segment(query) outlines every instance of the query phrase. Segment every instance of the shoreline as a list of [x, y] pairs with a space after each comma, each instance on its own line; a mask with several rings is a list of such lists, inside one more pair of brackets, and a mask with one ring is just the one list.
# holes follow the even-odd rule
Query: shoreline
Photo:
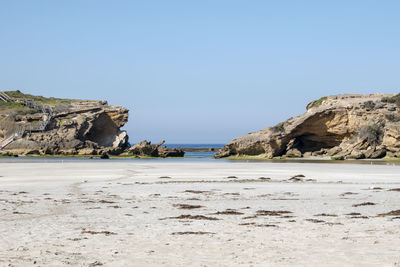
[[[196, 156], [188, 157], [159, 157], [137, 156], [109, 156], [108, 160], [129, 160], [129, 159], [136, 160], [156, 160], [160, 161], [167, 160], [187, 161], [194, 160], [202, 160], [210, 162], [254, 162], [277, 163], [309, 163], [318, 164], [322, 163], [337, 164], [369, 164], [382, 165], [389, 164], [400, 165], [400, 158], [365, 159], [350, 159], [338, 160], [327, 158], [319, 158], [315, 157], [309, 158], [263, 158], [255, 156], [234, 156], [222, 158], [206, 157], [194, 157]], [[15, 156], [1, 155], [0, 160], [3, 159], [15, 159], [16, 162], [19, 159], [71, 159], [94, 160], [106, 160], [108, 159], [102, 159], [100, 155], [19, 155]]]

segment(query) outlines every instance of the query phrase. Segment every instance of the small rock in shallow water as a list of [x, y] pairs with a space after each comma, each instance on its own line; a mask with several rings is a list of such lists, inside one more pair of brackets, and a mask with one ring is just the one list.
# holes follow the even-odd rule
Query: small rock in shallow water
[[103, 153], [100, 158], [103, 159], [109, 159], [109, 158], [108, 154], [104, 153]]

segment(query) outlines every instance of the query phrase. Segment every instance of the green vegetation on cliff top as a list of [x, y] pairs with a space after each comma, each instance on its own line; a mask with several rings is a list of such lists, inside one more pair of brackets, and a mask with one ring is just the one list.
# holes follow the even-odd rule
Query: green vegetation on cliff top
[[17, 99], [28, 99], [43, 104], [54, 105], [64, 103], [70, 103], [74, 101], [78, 101], [80, 100], [72, 99], [66, 99], [50, 97], [36, 96], [28, 94], [22, 93], [21, 91], [17, 90], [15, 91], [7, 91], [5, 92], [9, 97]]
[[14, 110], [24, 109], [26, 107], [21, 104], [13, 102], [6, 102], [0, 101], [0, 112], [8, 112]]
[[311, 107], [318, 107], [321, 103], [322, 105], [322, 101], [323, 102], [328, 98], [326, 97], [321, 97], [321, 98], [317, 100], [312, 103]]
[[382, 102], [391, 103], [393, 103], [397, 105], [397, 107], [400, 107], [400, 93], [396, 95], [391, 97], [385, 97], [381, 99]]

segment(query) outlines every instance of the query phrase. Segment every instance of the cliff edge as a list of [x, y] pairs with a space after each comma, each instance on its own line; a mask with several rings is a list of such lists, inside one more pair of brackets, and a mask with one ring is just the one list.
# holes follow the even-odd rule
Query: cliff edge
[[127, 123], [129, 110], [123, 107], [107, 105], [107, 101], [81, 100], [50, 98], [25, 94], [19, 91], [0, 92], [0, 149], [2, 154], [79, 155], [100, 155], [105, 153], [118, 155], [129, 146], [127, 133], [119, 129]]
[[226, 145], [216, 154], [217, 158], [232, 156], [257, 156], [261, 158], [286, 157], [330, 157], [339, 159], [350, 158], [358, 159], [367, 158], [400, 157], [400, 94], [380, 94], [362, 95], [350, 94], [348, 95], [336, 95], [321, 98], [308, 104], [305, 113], [268, 128], [236, 138]]

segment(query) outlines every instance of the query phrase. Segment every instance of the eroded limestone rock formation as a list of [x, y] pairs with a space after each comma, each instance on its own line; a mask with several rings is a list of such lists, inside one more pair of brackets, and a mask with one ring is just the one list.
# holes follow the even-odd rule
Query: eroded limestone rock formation
[[225, 146], [216, 154], [217, 158], [239, 155], [249, 155], [269, 158], [276, 157], [296, 157], [328, 156], [336, 158], [353, 158], [360, 159], [365, 158], [400, 157], [400, 95], [382, 94], [374, 94], [372, 95], [339, 95], [324, 97], [308, 104], [306, 112], [299, 116], [260, 131], [248, 134], [233, 140]]
[[182, 149], [178, 148], [168, 148], [162, 145], [166, 142], [163, 140], [162, 142], [155, 144], [151, 144], [151, 142], [145, 140], [129, 148], [124, 155], [132, 156], [147, 157], [183, 157], [185, 153]]
[[[112, 154], [118, 154], [129, 147], [127, 132], [119, 130], [128, 121], [128, 109], [118, 106], [110, 106], [104, 101], [87, 101], [46, 98], [22, 94], [21, 92], [16, 91], [14, 92], [9, 92], [8, 95], [15, 96], [12, 103], [1, 102], [0, 140], [5, 140], [8, 136], [21, 131], [16, 129], [22, 129], [22, 137], [15, 140], [2, 149], [2, 153], [19, 154], [82, 155], [101, 155], [105, 153]], [[37, 127], [46, 122], [44, 129]], [[36, 104], [29, 105], [28, 99]], [[41, 110], [45, 106], [48, 110], [46, 111]]]

